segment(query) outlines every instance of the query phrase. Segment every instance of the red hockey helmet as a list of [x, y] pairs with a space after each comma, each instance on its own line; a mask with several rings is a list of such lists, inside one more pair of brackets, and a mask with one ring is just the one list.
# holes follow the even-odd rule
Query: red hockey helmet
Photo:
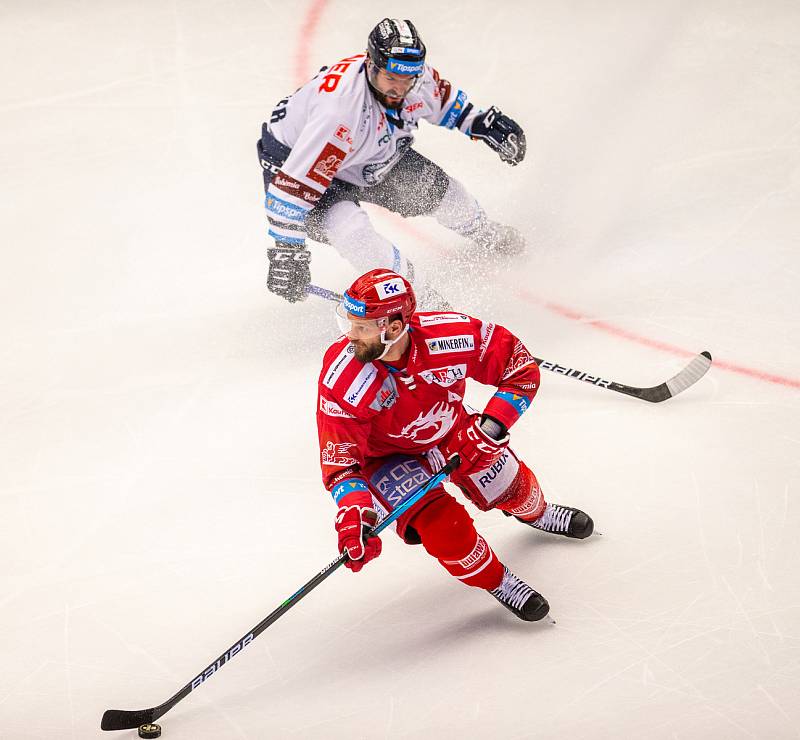
[[376, 319], [387, 318], [396, 314], [400, 314], [404, 323], [407, 325], [416, 309], [416, 300], [412, 286], [404, 277], [386, 269], [374, 269], [358, 277], [344, 294], [343, 307], [348, 314], [363, 319]]

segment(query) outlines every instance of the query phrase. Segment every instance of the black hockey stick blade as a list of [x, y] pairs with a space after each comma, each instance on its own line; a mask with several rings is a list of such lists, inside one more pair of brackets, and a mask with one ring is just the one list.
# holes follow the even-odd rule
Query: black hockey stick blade
[[101, 722], [101, 730], [111, 731], [137, 728], [141, 725], [151, 723], [160, 717], [164, 712], [157, 712], [157, 708], [149, 708], [151, 709], [129, 711], [109, 709], [104, 712]]
[[712, 360], [711, 354], [707, 351], [703, 351], [691, 360], [689, 364], [673, 377], [661, 384], [647, 388], [630, 386], [613, 381], [609, 381], [572, 368], [564, 367], [548, 361], [534, 358], [541, 368], [598, 386], [654, 403], [661, 402], [673, 397], [690, 387], [703, 377], [711, 366]]

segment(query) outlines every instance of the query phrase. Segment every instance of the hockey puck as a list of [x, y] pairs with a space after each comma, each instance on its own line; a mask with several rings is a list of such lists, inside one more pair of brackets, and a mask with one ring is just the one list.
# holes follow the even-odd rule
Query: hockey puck
[[161, 729], [160, 725], [152, 723], [140, 725], [138, 729], [138, 734], [140, 738], [159, 738], [161, 735]]

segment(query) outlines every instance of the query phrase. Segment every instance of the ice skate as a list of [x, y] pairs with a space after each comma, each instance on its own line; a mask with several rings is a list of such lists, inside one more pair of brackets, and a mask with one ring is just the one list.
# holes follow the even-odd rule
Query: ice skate
[[538, 518], [532, 521], [523, 519], [519, 517], [514, 517], [527, 526], [551, 533], [577, 539], [584, 539], [590, 536], [594, 530], [593, 520], [585, 512], [571, 507], [548, 503], [544, 513]]
[[521, 256], [526, 250], [526, 241], [521, 232], [511, 226], [487, 219], [483, 223], [479, 230], [467, 237], [472, 240], [474, 245], [471, 251], [474, 255], [486, 258], [498, 257], [505, 258]]
[[503, 577], [500, 585], [489, 593], [493, 596], [505, 607], [523, 621], [539, 621], [549, 613], [549, 604], [545, 598], [504, 567]]

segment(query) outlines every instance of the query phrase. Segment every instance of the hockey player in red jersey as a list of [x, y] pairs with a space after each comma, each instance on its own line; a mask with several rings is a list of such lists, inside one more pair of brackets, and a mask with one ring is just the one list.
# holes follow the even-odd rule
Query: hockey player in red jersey
[[[364, 538], [367, 527], [398, 506], [457, 452], [463, 463], [449, 478], [481, 510], [496, 509], [530, 527], [580, 540], [593, 532], [593, 520], [578, 509], [546, 502], [534, 474], [509, 446], [509, 430], [531, 403], [541, 381], [538, 366], [521, 341], [504, 327], [455, 312], [415, 313], [416, 301], [412, 285], [399, 274], [380, 269], [364, 273], [347, 289], [336, 316], [344, 335], [327, 349], [319, 378], [317, 416], [323, 481], [338, 506], [335, 522], [340, 552], [348, 551], [347, 567], [356, 572], [382, 551], [379, 537]], [[439, 485], [397, 519], [396, 531], [408, 544], [420, 544], [453, 576], [469, 586], [485, 589], [518, 617], [529, 622], [543, 618], [550, 608], [544, 597], [508, 570], [478, 532], [464, 506]], [[463, 404], [467, 377], [498, 388], [481, 414]]]
[[268, 250], [269, 266], [268, 289], [291, 302], [304, 300], [310, 280], [310, 253], [306, 247], [306, 236], [331, 245], [358, 270], [384, 266], [409, 278], [425, 306], [445, 305], [393, 243], [375, 230], [360, 202], [371, 202], [406, 217], [430, 215], [442, 225], [471, 240], [473, 256], [515, 255], [524, 250], [524, 237], [513, 228], [488, 219], [475, 198], [460, 183], [411, 147], [420, 120], [448, 129], [457, 130], [490, 146], [503, 161], [516, 166], [525, 156], [525, 136], [520, 126], [493, 106], [483, 110], [472, 105], [466, 92], [443, 78], [426, 61], [426, 47], [411, 21], [385, 18], [369, 34], [366, 53], [355, 53], [326, 68], [276, 105], [256, 146], [263, 171], [269, 232], [276, 242]]

